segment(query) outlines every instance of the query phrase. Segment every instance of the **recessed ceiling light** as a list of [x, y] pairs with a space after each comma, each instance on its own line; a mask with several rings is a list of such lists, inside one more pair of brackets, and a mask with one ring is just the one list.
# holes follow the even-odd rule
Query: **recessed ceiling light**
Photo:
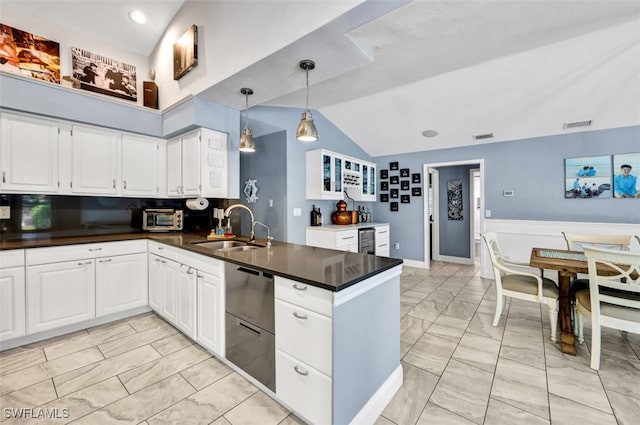
[[439, 133], [435, 130], [426, 130], [422, 132], [422, 135], [425, 137], [436, 137]]
[[139, 24], [143, 24], [146, 23], [146, 17], [141, 11], [137, 10], [133, 10], [128, 13], [130, 19], [134, 22]]

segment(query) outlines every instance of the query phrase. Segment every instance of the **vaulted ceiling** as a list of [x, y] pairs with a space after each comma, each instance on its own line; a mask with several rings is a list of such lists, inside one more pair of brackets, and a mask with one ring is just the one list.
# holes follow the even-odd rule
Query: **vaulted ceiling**
[[[310, 107], [319, 111], [372, 156], [411, 152], [541, 136], [585, 129], [563, 130], [563, 122], [592, 120], [589, 130], [640, 125], [640, 2], [611, 0], [502, 1], [484, 0], [468, 1], [396, 0], [388, 13], [361, 25], [349, 27], [333, 22], [197, 95], [239, 109], [237, 92], [227, 100], [224, 87], [241, 87], [237, 81], [255, 81], [264, 87], [253, 87], [264, 96], [256, 99], [262, 105], [303, 107], [305, 91], [298, 86], [277, 83], [278, 71], [274, 71], [274, 63], [296, 64], [302, 51], [317, 62], [317, 68], [310, 75]], [[129, 1], [27, 1], [19, 2], [34, 13], [80, 32], [97, 33], [115, 45], [148, 56], [169, 22], [184, 1], [165, 0]], [[119, 23], [123, 10], [130, 10], [137, 4], [154, 3], [153, 32], [135, 33]], [[492, 133], [493, 138], [474, 140], [473, 135]], [[426, 130], [435, 130], [438, 136], [426, 138], [421, 134]], [[273, 7], [286, 7], [286, 2], [274, 2]]]

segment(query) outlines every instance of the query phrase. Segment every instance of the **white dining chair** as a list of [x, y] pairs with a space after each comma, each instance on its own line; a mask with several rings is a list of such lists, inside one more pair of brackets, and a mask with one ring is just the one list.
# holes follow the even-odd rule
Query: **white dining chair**
[[[573, 251], [583, 252], [585, 246], [589, 246], [609, 249], [628, 250], [631, 240], [631, 236], [627, 235], [586, 234], [578, 233], [562, 232], [566, 242], [568, 250]], [[575, 293], [580, 290], [589, 288], [589, 276], [581, 274], [571, 281], [570, 297], [571, 299], [571, 319], [574, 335], [580, 334], [576, 325], [576, 316]]]
[[[584, 251], [587, 258], [590, 284], [589, 289], [583, 289], [576, 292], [576, 307], [579, 332], [578, 341], [583, 344], [584, 317], [590, 317], [592, 330], [591, 351], [591, 368], [597, 370], [600, 366], [601, 344], [601, 327], [603, 326], [634, 333], [640, 334], [640, 253], [591, 247], [585, 247]], [[603, 268], [608, 268], [611, 275], [605, 275]]]
[[529, 264], [510, 260], [502, 255], [498, 242], [496, 232], [488, 231], [481, 235], [488, 249], [493, 267], [497, 295], [496, 300], [496, 309], [492, 326], [497, 326], [507, 297], [515, 298], [544, 304], [548, 305], [548, 311], [551, 328], [551, 341], [556, 342], [557, 329], [559, 289], [553, 281], [535, 274], [511, 268], [515, 266], [520, 267], [529, 267]]

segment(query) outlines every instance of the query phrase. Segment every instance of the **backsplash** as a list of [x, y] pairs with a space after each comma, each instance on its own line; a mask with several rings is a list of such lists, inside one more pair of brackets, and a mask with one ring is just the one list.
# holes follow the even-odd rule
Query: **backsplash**
[[204, 211], [192, 211], [186, 208], [184, 199], [148, 199], [108, 197], [43, 195], [0, 195], [0, 205], [10, 206], [10, 219], [0, 221], [0, 240], [4, 241], [97, 234], [134, 233], [141, 232], [140, 209], [158, 207], [185, 209], [185, 223], [184, 230], [190, 232], [206, 232], [212, 225], [210, 214], [212, 208], [225, 208], [231, 203], [226, 199], [209, 199], [210, 206]]

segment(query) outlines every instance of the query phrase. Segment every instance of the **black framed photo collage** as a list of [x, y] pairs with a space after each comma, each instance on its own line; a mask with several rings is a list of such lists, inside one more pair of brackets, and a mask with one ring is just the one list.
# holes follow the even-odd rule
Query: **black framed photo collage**
[[380, 191], [379, 198], [380, 202], [388, 202], [390, 205], [390, 211], [399, 211], [399, 204], [407, 204], [411, 202], [411, 196], [416, 197], [422, 196], [421, 173], [411, 173], [410, 168], [400, 168], [399, 162], [389, 162], [389, 169], [380, 169]]

